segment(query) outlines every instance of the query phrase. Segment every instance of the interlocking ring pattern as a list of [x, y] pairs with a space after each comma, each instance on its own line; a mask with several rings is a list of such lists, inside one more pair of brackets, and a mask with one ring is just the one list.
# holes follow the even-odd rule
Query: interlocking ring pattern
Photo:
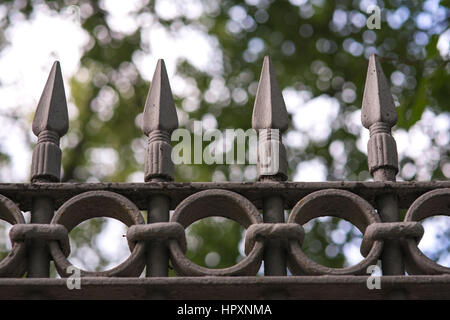
[[[239, 223], [246, 228], [254, 224], [263, 223], [257, 208], [248, 200], [239, 194], [226, 190], [212, 189], [199, 192], [190, 196], [181, 202], [174, 211], [171, 221], [179, 223], [185, 228], [198, 220], [208, 217], [215, 216], [219, 216], [231, 219]], [[199, 266], [188, 259], [177, 241], [171, 240], [169, 243], [170, 254], [173, 267], [177, 274], [183, 276], [246, 276], [255, 275], [261, 265], [264, 247], [262, 240], [256, 240], [252, 249], [246, 257], [234, 266], [228, 268], [218, 269], [211, 269]]]
[[[24, 275], [26, 268], [26, 245], [24, 241], [14, 241], [12, 244], [12, 249], [8, 254], [0, 263], [0, 277], [20, 277]], [[0, 196], [0, 219], [5, 221], [13, 225], [22, 224], [26, 223], [19, 208], [9, 199], [1, 195]]]
[[[363, 233], [368, 226], [373, 223], [381, 222], [379, 217], [372, 206], [364, 199], [350, 192], [336, 189], [328, 189], [314, 192], [308, 195], [299, 201], [292, 210], [288, 222], [303, 225], [312, 219], [324, 216], [333, 216], [347, 220], [353, 224]], [[297, 241], [289, 241], [288, 260], [288, 266], [291, 272], [295, 275], [339, 275], [366, 274], [366, 270], [369, 265], [376, 264], [377, 260], [381, 253], [383, 246], [383, 240], [378, 240], [374, 241], [372, 247], [366, 257], [360, 262], [353, 266], [345, 268], [332, 268], [326, 267], [315, 262], [306, 255], [301, 249], [301, 244]]]
[[[414, 202], [410, 207], [405, 217], [405, 222], [420, 221], [426, 218], [437, 215], [445, 215], [450, 216], [450, 188], [444, 189], [437, 189], [424, 194], [414, 201]], [[407, 272], [410, 274], [426, 274], [430, 275], [437, 274], [450, 274], [450, 268], [438, 264], [427, 257], [420, 251], [415, 240], [411, 238], [402, 240], [405, 250]]]
[[[428, 217], [436, 215], [450, 215], [450, 189], [437, 189], [422, 195], [410, 207], [403, 222], [382, 223], [374, 208], [364, 199], [350, 192], [336, 189], [326, 189], [311, 193], [300, 200], [292, 210], [288, 222], [275, 224], [263, 223], [261, 216], [257, 209], [249, 200], [234, 192], [220, 189], [213, 189], [195, 193], [184, 200], [176, 207], [170, 222], [156, 223], [147, 225], [136, 205], [122, 195], [106, 191], [91, 191], [80, 194], [65, 202], [56, 213], [50, 225], [25, 224], [23, 216], [16, 204], [4, 196], [0, 195], [0, 219], [13, 224], [10, 234], [12, 249], [0, 263], [0, 277], [22, 277], [26, 270], [26, 242], [38, 238], [48, 241], [50, 252], [59, 274], [64, 277], [71, 276], [67, 271], [71, 264], [67, 258], [70, 252], [68, 233], [81, 222], [96, 217], [109, 217], [119, 220], [129, 227], [127, 238], [131, 253], [123, 263], [107, 271], [97, 272], [81, 271], [81, 276], [138, 277], [143, 272], [145, 261], [146, 242], [158, 241], [166, 243], [170, 252], [171, 262], [177, 274], [181, 276], [254, 276], [261, 266], [266, 239], [280, 239], [286, 245], [288, 268], [295, 275], [350, 275], [365, 274], [368, 266], [376, 263], [382, 251], [384, 239], [398, 239], [403, 246], [408, 274], [450, 274], [450, 268], [442, 266], [432, 261], [421, 252], [417, 245], [423, 233], [423, 228], [419, 222]], [[185, 229], [195, 221], [212, 216], [220, 216], [234, 220], [247, 229], [245, 244], [246, 257], [234, 266], [222, 269], [210, 269], [196, 265], [185, 256], [186, 246]], [[344, 219], [355, 225], [364, 235], [361, 251], [365, 257], [359, 264], [345, 268], [328, 268], [313, 261], [301, 250], [304, 234], [303, 225], [316, 217], [332, 216]]]
[[[82, 222], [89, 219], [99, 217], [107, 217], [116, 219], [128, 226], [145, 224], [145, 222], [138, 208], [129, 200], [123, 196], [112, 192], [104, 191], [90, 191], [75, 196], [66, 202], [59, 208], [50, 224], [62, 224], [69, 232], [75, 227]], [[123, 262], [114, 268], [105, 271], [97, 272], [93, 272], [81, 270], [81, 276], [137, 277], [142, 273], [145, 263], [145, 243], [141, 242], [137, 242], [134, 246], [130, 248], [131, 252], [130, 256]], [[66, 277], [72, 275], [68, 272], [68, 267], [72, 266], [61, 249], [60, 244], [56, 240], [49, 243], [51, 254], [58, 272], [61, 276]]]

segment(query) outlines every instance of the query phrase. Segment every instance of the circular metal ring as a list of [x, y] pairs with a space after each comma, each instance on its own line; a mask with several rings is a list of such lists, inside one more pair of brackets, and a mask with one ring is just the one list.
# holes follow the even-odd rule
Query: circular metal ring
[[[231, 219], [239, 223], [246, 228], [255, 223], [262, 223], [262, 219], [256, 207], [248, 200], [237, 193], [225, 190], [216, 189], [212, 189], [195, 193], [184, 200], [177, 206], [171, 219], [171, 222], [178, 222], [185, 228], [198, 220], [208, 217], [219, 216]], [[255, 245], [247, 257], [235, 265], [228, 268], [218, 269], [211, 269], [199, 266], [191, 261], [186, 257], [177, 241], [173, 240], [169, 242], [169, 248], [173, 267], [177, 274], [183, 276], [254, 276], [258, 271], [262, 261], [264, 247], [262, 241], [256, 241]]]
[[[129, 200], [122, 195], [107, 191], [90, 191], [75, 196], [67, 201], [59, 208], [50, 224], [62, 224], [69, 232], [76, 226], [82, 222], [91, 218], [104, 217], [113, 218], [122, 222], [128, 226], [139, 224], [144, 224], [145, 222], [138, 208]], [[124, 262], [113, 268], [105, 271], [95, 272], [80, 270], [81, 276], [132, 277], [136, 277], [140, 275], [144, 269], [145, 259], [145, 243], [139, 242], [134, 245], [129, 257]], [[72, 265], [65, 256], [58, 241], [51, 241], [49, 244], [51, 254], [58, 272], [63, 278], [72, 275], [66, 271]]]
[[[445, 215], [450, 216], [450, 188], [432, 190], [424, 194], [414, 201], [408, 210], [404, 220], [405, 222], [416, 221], [420, 221], [426, 218], [437, 215]], [[418, 242], [414, 239], [410, 238], [402, 241], [405, 251], [407, 274], [425, 274], [429, 275], [440, 274], [450, 274], [450, 268], [438, 264], [427, 257], [423, 253], [418, 247]]]
[[[0, 263], [0, 277], [22, 277], [26, 270], [26, 245], [24, 241], [17, 241], [12, 243], [12, 249], [8, 254]], [[14, 202], [4, 196], [0, 195], [0, 219], [5, 221], [13, 225], [18, 224], [24, 224], [25, 222], [24, 218], [20, 210]]]
[[[327, 189], [314, 192], [308, 195], [299, 201], [292, 210], [288, 220], [289, 223], [296, 223], [303, 225], [312, 219], [324, 216], [332, 216], [347, 220], [357, 227], [363, 234], [368, 225], [381, 221], [375, 210], [367, 201], [353, 193], [344, 190], [332, 189]], [[296, 241], [290, 241], [288, 248], [288, 267], [291, 272], [296, 275], [342, 275], [365, 274], [368, 266], [375, 264], [382, 251], [383, 245], [383, 240], [376, 240], [365, 259], [353, 266], [345, 268], [330, 268], [317, 263], [308, 257], [301, 249], [300, 244]]]

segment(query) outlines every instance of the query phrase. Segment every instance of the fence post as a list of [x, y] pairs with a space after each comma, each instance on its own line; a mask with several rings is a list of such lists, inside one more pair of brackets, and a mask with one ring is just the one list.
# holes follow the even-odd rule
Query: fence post
[[[396, 143], [391, 133], [391, 128], [397, 123], [397, 114], [388, 83], [377, 57], [372, 54], [370, 57], [363, 99], [361, 118], [364, 127], [368, 128], [370, 132], [370, 138], [368, 144], [368, 163], [370, 172], [375, 181], [396, 181], [396, 175], [398, 171], [398, 159]], [[396, 240], [386, 240], [382, 256], [382, 265], [383, 275], [404, 275], [404, 268], [400, 243]], [[384, 194], [377, 197], [376, 201], [378, 211], [383, 222], [396, 222], [400, 220], [398, 205], [398, 200], [396, 195], [388, 191]]]
[[[53, 65], [39, 102], [32, 126], [33, 133], [38, 137], [38, 141], [33, 151], [31, 171], [31, 182], [59, 182], [60, 178], [60, 174], [62, 153], [59, 144], [60, 137], [64, 136], [67, 133], [69, 125], [66, 98], [60, 65], [57, 60]], [[44, 240], [33, 240], [30, 244], [28, 256], [28, 271], [27, 276], [32, 278], [41, 277], [49, 277], [49, 263], [50, 261], [48, 249]], [[50, 223], [54, 213], [54, 208], [53, 199], [46, 197], [34, 197], [32, 200], [31, 223]]]
[[[254, 105], [252, 120], [252, 128], [258, 131], [258, 181], [265, 182], [283, 181], [287, 180], [287, 169], [286, 152], [282, 140], [281, 134], [288, 128], [289, 120], [284, 101], [282, 95], [270, 57], [266, 56], [264, 60]], [[264, 265], [265, 275], [274, 276], [281, 276], [286, 275], [286, 259], [285, 250], [282, 243], [276, 240], [272, 240], [267, 244], [264, 255]], [[280, 223], [284, 222], [284, 199], [280, 196], [269, 195], [264, 197], [263, 202], [263, 218], [265, 223]]]
[[[145, 160], [145, 182], [172, 181], [174, 177], [174, 165], [171, 158], [171, 151], [172, 151], [170, 135], [178, 126], [178, 120], [175, 106], [164, 62], [161, 58], [157, 64], [145, 106], [143, 117], [143, 133], [148, 136], [148, 141]], [[165, 244], [159, 243], [148, 243], [147, 264], [146, 275], [150, 277], [167, 277], [169, 257], [168, 249]], [[147, 222], [152, 223], [169, 221], [170, 198], [164, 195], [154, 195], [149, 200]]]

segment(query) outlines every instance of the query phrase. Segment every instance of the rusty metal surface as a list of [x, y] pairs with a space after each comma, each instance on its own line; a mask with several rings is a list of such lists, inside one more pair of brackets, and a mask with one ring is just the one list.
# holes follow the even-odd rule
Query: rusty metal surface
[[[427, 193], [418, 198], [410, 207], [405, 217], [405, 221], [409, 222], [421, 220], [434, 215], [443, 215], [450, 216], [450, 188], [445, 189], [439, 189]], [[407, 271], [411, 274], [450, 274], [450, 268], [438, 264], [430, 259], [421, 252], [417, 245], [417, 243], [414, 239], [408, 238], [403, 241], [407, 263]]]
[[399, 240], [411, 238], [415, 240], [417, 244], [421, 239], [424, 233], [424, 229], [422, 225], [418, 222], [386, 222], [382, 223], [374, 223], [368, 226], [365, 231], [361, 245], [361, 253], [364, 257], [368, 254], [375, 240], [390, 240], [395, 239]]
[[283, 249], [286, 249], [289, 241], [291, 240], [297, 242], [300, 246], [303, 242], [305, 236], [305, 232], [302, 226], [296, 223], [261, 223], [257, 224], [253, 224], [246, 230], [245, 241], [245, 253], [249, 254], [255, 245], [257, 241], [264, 241], [264, 245], [267, 246], [267, 242], [273, 240], [278, 240], [282, 243]]
[[[218, 216], [231, 219], [239, 223], [245, 228], [247, 228], [252, 225], [262, 223], [262, 220], [257, 209], [252, 203], [242, 196], [234, 192], [222, 190], [213, 189], [203, 191], [195, 194], [187, 198], [177, 206], [170, 221], [179, 223], [185, 228], [198, 220], [212, 216]], [[181, 276], [243, 276], [241, 275], [253, 276], [257, 273], [262, 261], [262, 257], [264, 249], [263, 241], [257, 240], [250, 253], [242, 260], [233, 266], [221, 269], [212, 269], [203, 267], [196, 264], [189, 260], [181, 249], [177, 241], [169, 241], [170, 255], [173, 267], [177, 274]]]
[[[39, 240], [49, 245], [51, 255], [59, 274], [63, 277], [69, 277], [68, 268], [73, 265], [66, 258], [69, 251], [68, 233], [78, 224], [88, 219], [98, 217], [109, 217], [119, 220], [129, 227], [128, 238], [131, 254], [123, 263], [109, 270], [101, 272], [89, 272], [81, 270], [81, 277], [136, 277], [142, 273], [145, 262], [144, 255], [149, 249], [148, 244], [157, 244], [169, 251], [172, 264], [178, 276], [255, 276], [262, 262], [264, 251], [272, 240], [288, 243], [288, 246], [280, 247], [286, 254], [289, 270], [295, 275], [358, 275], [367, 273], [367, 268], [371, 265], [375, 265], [383, 250], [384, 240], [395, 240], [402, 244], [401, 257], [406, 256], [409, 264], [408, 273], [413, 274], [450, 274], [450, 268], [439, 265], [425, 257], [416, 245], [423, 232], [423, 227], [416, 221], [438, 214], [450, 215], [450, 188], [432, 190], [418, 198], [409, 209], [403, 222], [382, 222], [375, 210], [367, 201], [355, 194], [345, 190], [333, 189], [326, 189], [314, 192], [301, 199], [292, 210], [287, 223], [264, 223], [256, 207], [247, 199], [241, 195], [232, 191], [217, 189], [205, 190], [189, 196], [176, 207], [170, 222], [163, 222], [146, 225], [138, 208], [127, 198], [119, 194], [108, 191], [90, 191], [75, 196], [63, 204], [56, 213], [50, 224], [24, 224], [22, 215], [11, 201], [2, 195], [2, 218], [15, 224], [10, 232], [13, 243]], [[235, 265], [224, 269], [210, 269], [196, 265], [185, 256], [185, 235], [183, 230], [196, 221], [211, 216], [222, 216], [233, 220], [250, 230], [245, 238], [246, 257]], [[361, 250], [365, 256], [364, 260], [353, 266], [342, 268], [328, 268], [313, 261], [302, 251], [301, 247], [304, 234], [302, 226], [312, 219], [324, 216], [332, 216], [347, 220], [357, 227], [364, 235]], [[7, 260], [3, 276], [21, 276], [9, 266], [16, 260], [13, 249], [12, 259]]]
[[[417, 245], [424, 231], [419, 221], [435, 215], [450, 215], [450, 181], [418, 182], [395, 182], [399, 169], [396, 143], [390, 131], [398, 119], [386, 77], [376, 56], [372, 54], [369, 63], [361, 115], [362, 124], [371, 132], [368, 147], [368, 168], [375, 182], [287, 182], [286, 152], [281, 135], [289, 126], [289, 117], [270, 57], [265, 57], [256, 96], [251, 128], [258, 130], [258, 183], [173, 183], [174, 167], [171, 157], [170, 135], [179, 125], [164, 61], [158, 61], [143, 113], [143, 133], [148, 137], [145, 160], [145, 183], [59, 183], [62, 155], [58, 140], [68, 131], [67, 105], [59, 62], [54, 64], [39, 102], [33, 124], [33, 131], [38, 138], [33, 154], [31, 169], [31, 184], [0, 184], [0, 219], [13, 224], [10, 234], [12, 249], [0, 265], [0, 281], [0, 299], [28, 298], [73, 299], [142, 299], [153, 298], [176, 299], [393, 299], [401, 298], [422, 299], [450, 299], [450, 268], [437, 264], [425, 256]], [[131, 253], [125, 261], [112, 269], [100, 272], [80, 271], [81, 289], [69, 290], [65, 279], [49, 279], [50, 259], [54, 261], [59, 277], [71, 277], [70, 246], [68, 233], [81, 222], [95, 217], [109, 217], [119, 220], [128, 227], [127, 238]], [[196, 221], [210, 216], [221, 216], [234, 220], [247, 229], [244, 246], [246, 257], [234, 265], [223, 269], [210, 269], [195, 264], [186, 257], [186, 228]], [[364, 234], [361, 250], [365, 258], [356, 265], [343, 268], [328, 268], [313, 261], [302, 250], [304, 235], [303, 225], [313, 218], [331, 216], [348, 220]], [[369, 289], [367, 272], [381, 258], [382, 264], [381, 289]], [[26, 224], [21, 211], [31, 211], [31, 223]], [[169, 261], [179, 277], [168, 277]], [[409, 209], [404, 220], [400, 222], [400, 209]], [[264, 276], [255, 276], [264, 261]], [[286, 224], [284, 209], [292, 209]], [[140, 210], [147, 210], [146, 223]], [[137, 278], [145, 268], [146, 278]], [[287, 276], [287, 269], [295, 276]], [[171, 208], [174, 212], [169, 221]]]
[[[106, 191], [90, 191], [76, 196], [72, 198], [59, 208], [50, 224], [59, 224], [65, 227], [69, 232], [80, 223], [86, 220], [97, 217], [108, 217], [116, 219], [129, 226], [145, 223], [144, 219], [136, 206], [126, 198], [118, 194]], [[81, 270], [81, 276], [107, 276], [111, 277], [116, 276], [139, 276], [142, 272], [144, 268], [145, 244], [141, 242], [137, 242], [134, 246], [129, 257], [123, 262], [114, 268], [100, 272], [92, 272]], [[68, 270], [72, 265], [65, 254], [61, 249], [59, 242], [50, 240], [49, 245], [51, 255], [59, 274], [64, 277], [68, 277], [72, 274]]]
[[192, 278], [188, 277], [164, 278], [82, 278], [81, 289], [68, 290], [65, 279], [0, 279], [0, 299], [133, 299], [149, 299], [156, 298], [189, 300], [200, 299], [231, 299], [236, 300], [259, 299], [266, 299], [277, 292], [286, 299], [334, 299], [338, 300], [359, 299], [377, 300], [390, 298], [395, 291], [402, 291], [407, 299], [450, 299], [450, 275], [444, 276], [385, 276], [381, 278], [381, 289], [369, 290], [366, 285], [368, 276], [329, 276], [283, 277], [214, 277]]
[[[329, 190], [323, 190], [312, 193], [300, 200], [291, 212], [288, 222], [303, 225], [312, 219], [324, 216], [332, 216], [347, 220], [357, 227], [363, 234], [370, 224], [381, 222], [381, 221], [374, 208], [366, 201], [360, 197], [345, 190], [331, 189]], [[376, 264], [378, 258], [382, 251], [384, 242], [380, 240], [375, 240], [365, 259], [353, 266], [344, 268], [331, 268], [320, 265], [311, 259], [302, 251], [299, 243], [295, 241], [290, 241], [289, 245], [288, 266], [292, 273], [298, 275], [306, 274], [319, 275], [327, 274], [332, 275], [365, 274], [368, 266]]]
[[[27, 259], [26, 254], [26, 244], [23, 242], [12, 242], [12, 248], [8, 254], [0, 263], [0, 277], [18, 277], [22, 276], [25, 272]], [[0, 219], [9, 223], [13, 225], [13, 226], [23, 224], [25, 223], [23, 216], [18, 207], [12, 201], [5, 197], [0, 195]]]
[[328, 182], [246, 182], [242, 183], [224, 182], [194, 182], [190, 183], [182, 182], [121, 183], [35, 183], [31, 184], [15, 183], [10, 184], [0, 183], [0, 193], [18, 204], [22, 211], [31, 211], [31, 197], [44, 196], [54, 198], [56, 209], [75, 195], [88, 191], [101, 190], [118, 193], [128, 198], [141, 210], [147, 210], [149, 197], [160, 194], [170, 197], [170, 209], [174, 209], [180, 202], [189, 196], [200, 191], [211, 189], [218, 189], [234, 191], [242, 195], [251, 201], [260, 209], [262, 208], [262, 199], [269, 195], [281, 195], [285, 201], [285, 209], [291, 208], [302, 198], [310, 193], [324, 189], [337, 189], [346, 190], [356, 194], [370, 202], [375, 207], [375, 196], [392, 193], [398, 197], [399, 208], [406, 209], [419, 197], [429, 191], [442, 188], [450, 188], [450, 181], [413, 182], [387, 182], [332, 181]]

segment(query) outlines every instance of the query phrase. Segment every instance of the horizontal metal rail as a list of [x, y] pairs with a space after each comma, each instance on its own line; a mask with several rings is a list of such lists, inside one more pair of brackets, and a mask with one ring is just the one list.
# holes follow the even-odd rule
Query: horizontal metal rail
[[291, 277], [277, 276], [251, 277], [207, 277], [199, 278], [195, 277], [125, 278], [82, 278], [80, 289], [68, 290], [65, 279], [0, 279], [0, 299], [22, 299], [26, 298], [65, 299], [154, 299], [163, 296], [168, 299], [192, 300], [197, 299], [230, 299], [234, 300], [261, 299], [267, 299], [268, 295], [272, 298], [275, 294], [284, 299], [367, 299], [374, 300], [391, 298], [392, 292], [401, 290], [407, 299], [448, 299], [450, 295], [450, 276], [446, 275], [436, 276], [381, 276], [381, 289], [375, 289], [369, 290], [366, 285], [368, 276], [318, 276]]
[[335, 182], [247, 182], [243, 183], [223, 182], [218, 183], [212, 182], [194, 182], [190, 183], [172, 182], [128, 183], [56, 183], [8, 184], [0, 183], [0, 194], [5, 196], [17, 203], [22, 211], [29, 211], [32, 207], [31, 199], [36, 196], [49, 197], [54, 199], [56, 209], [72, 197], [87, 191], [103, 190], [118, 193], [130, 199], [140, 210], [147, 210], [149, 197], [155, 195], [162, 194], [170, 197], [170, 209], [174, 209], [180, 202], [189, 196], [198, 192], [211, 189], [218, 189], [234, 191], [244, 196], [260, 209], [262, 208], [262, 199], [268, 195], [278, 195], [284, 197], [286, 209], [292, 208], [301, 198], [313, 192], [325, 189], [339, 189], [349, 191], [358, 195], [374, 205], [376, 196], [388, 193], [393, 193], [397, 195], [400, 208], [406, 209], [420, 196], [429, 191], [437, 189], [450, 187], [450, 181], [412, 182], [370, 182], [348, 181], [337, 181]]

